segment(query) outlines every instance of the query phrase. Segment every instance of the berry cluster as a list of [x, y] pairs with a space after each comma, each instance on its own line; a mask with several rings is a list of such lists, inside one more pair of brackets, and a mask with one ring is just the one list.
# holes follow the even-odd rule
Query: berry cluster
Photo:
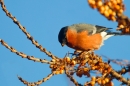
[[88, 2], [90, 6], [91, 7], [95, 9], [97, 8], [99, 12], [103, 15], [108, 19], [114, 21], [116, 21], [116, 13], [118, 13], [122, 14], [124, 10], [124, 3], [123, 5], [122, 0], [103, 0], [105, 1], [99, 0], [88, 0]]
[[125, 5], [123, 4], [123, 0], [88, 0], [89, 6], [94, 9], [97, 9], [99, 12], [101, 14], [109, 20], [113, 21], [117, 21], [118, 22], [118, 26], [117, 30], [119, 30], [123, 33], [121, 34], [130, 34], [130, 20], [127, 16], [123, 15], [123, 13], [125, 10]]
[[99, 77], [94, 78], [96, 77], [92, 77], [91, 80], [92, 81], [86, 82], [86, 85], [89, 85], [94, 86], [96, 84], [103, 85], [112, 84], [108, 86], [113, 86], [111, 77], [113, 76], [110, 76], [110, 72], [112, 71], [112, 67], [108, 64], [110, 63], [107, 63], [103, 62], [102, 58], [97, 55], [96, 55], [92, 52], [93, 53], [84, 52], [82, 53], [77, 55], [72, 57], [71, 59], [69, 56], [67, 56], [62, 59], [56, 59], [58, 60], [54, 59], [56, 60], [52, 59], [54, 60], [50, 61], [54, 63], [52, 64], [50, 64], [50, 68], [52, 69], [52, 72], [55, 71], [55, 74], [63, 74], [65, 70], [66, 71], [67, 70], [70, 75], [73, 75], [74, 73], [79, 77], [85, 76], [89, 77], [91, 76], [90, 72], [91, 74], [91, 71], [97, 71], [103, 75]]
[[105, 78], [93, 77], [95, 76], [91, 77], [91, 82], [89, 82], [89, 85], [91, 86], [95, 86], [96, 82], [97, 83], [101, 86], [114, 86], [113, 81], [112, 83], [111, 78], [107, 77]]

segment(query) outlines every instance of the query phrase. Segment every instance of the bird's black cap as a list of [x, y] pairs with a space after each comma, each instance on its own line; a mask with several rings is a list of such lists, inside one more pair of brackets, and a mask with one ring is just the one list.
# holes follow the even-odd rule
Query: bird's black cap
[[66, 27], [61, 28], [61, 29], [58, 35], [58, 39], [62, 46], [66, 45], [67, 43], [66, 33], [68, 29], [67, 25]]

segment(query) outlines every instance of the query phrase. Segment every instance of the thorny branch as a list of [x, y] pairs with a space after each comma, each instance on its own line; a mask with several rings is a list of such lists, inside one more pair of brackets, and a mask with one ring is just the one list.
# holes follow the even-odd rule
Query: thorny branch
[[33, 56], [29, 56], [21, 52], [19, 52], [15, 49], [12, 47], [11, 47], [1, 39], [0, 40], [1, 44], [11, 51], [11, 52], [15, 53], [23, 58], [28, 58], [26, 59], [31, 60], [37, 62], [45, 63], [50, 64], [55, 64], [52, 62], [48, 61], [44, 59], [45, 60], [36, 58]]
[[73, 75], [70, 75], [66, 67], [65, 69], [65, 73], [67, 76], [68, 77], [69, 77], [71, 81], [76, 85], [74, 86], [79, 86], [79, 83], [71, 76]]
[[18, 79], [26, 85], [29, 86], [36, 86], [37, 84], [37, 86], [50, 79], [55, 73], [56, 72], [53, 72], [50, 74], [45, 78], [43, 78], [43, 79], [36, 82], [27, 82], [27, 81], [22, 79], [22, 78], [18, 76]]
[[120, 81], [124, 84], [128, 84], [126, 85], [130, 86], [130, 80], [125, 79], [124, 77], [113, 69], [111, 72], [111, 75], [116, 78], [116, 79]]

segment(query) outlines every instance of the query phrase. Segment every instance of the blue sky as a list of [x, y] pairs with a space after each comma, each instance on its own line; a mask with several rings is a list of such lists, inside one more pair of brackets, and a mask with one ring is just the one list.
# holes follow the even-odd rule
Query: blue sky
[[[27, 30], [34, 38], [36, 40], [44, 47], [49, 51], [50, 51], [55, 55], [59, 57], [63, 58], [68, 51], [73, 52], [74, 50], [67, 47], [61, 47], [61, 46], [58, 41], [58, 33], [61, 28], [65, 26], [77, 23], [85, 23], [101, 25], [108, 27], [114, 28], [114, 32], [117, 26], [116, 22], [109, 21], [98, 13], [97, 11], [90, 8], [86, 0], [4, 0], [6, 6], [9, 12], [11, 12], [23, 26], [25, 26]], [[3, 86], [26, 86], [18, 80], [17, 75], [21, 76], [24, 79], [30, 82], [33, 82], [41, 79], [45, 77], [52, 72], [49, 68], [48, 64], [44, 64], [27, 60], [28, 59], [23, 59], [15, 54], [11, 52], [1, 45], [0, 46], [0, 85]], [[7, 17], [0, 7], [0, 39], [4, 39], [9, 45], [14, 47], [15, 49], [28, 55], [34, 56], [38, 58], [46, 59], [50, 60], [50, 57], [47, 56], [42, 52], [36, 48], [35, 47], [26, 37], [18, 27], [18, 26], [13, 23], [11, 19]], [[100, 50], [96, 51], [97, 54], [106, 56], [113, 59], [123, 59], [130, 60], [129, 56], [130, 56], [129, 46], [130, 42], [130, 37], [128, 36], [115, 36], [106, 41], [104, 46], [102, 46]], [[41, 85], [42, 86], [70, 86], [70, 82], [69, 81], [64, 74], [60, 75], [56, 75], [52, 77], [52, 78]], [[130, 15], [129, 6], [130, 0], [125, 0], [126, 9], [125, 13], [127, 16]], [[113, 68], [118, 70], [122, 68], [118, 65], [112, 64]], [[78, 82], [83, 82], [87, 81], [86, 78], [82, 79], [83, 78], [77, 78]], [[115, 86], [117, 86], [121, 83], [115, 81]], [[127, 77], [130, 78], [129, 74]]]

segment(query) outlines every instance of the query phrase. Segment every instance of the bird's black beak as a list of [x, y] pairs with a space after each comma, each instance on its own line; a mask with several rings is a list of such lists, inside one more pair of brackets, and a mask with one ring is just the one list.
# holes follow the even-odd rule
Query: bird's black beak
[[65, 44], [63, 43], [61, 44], [62, 48]]

